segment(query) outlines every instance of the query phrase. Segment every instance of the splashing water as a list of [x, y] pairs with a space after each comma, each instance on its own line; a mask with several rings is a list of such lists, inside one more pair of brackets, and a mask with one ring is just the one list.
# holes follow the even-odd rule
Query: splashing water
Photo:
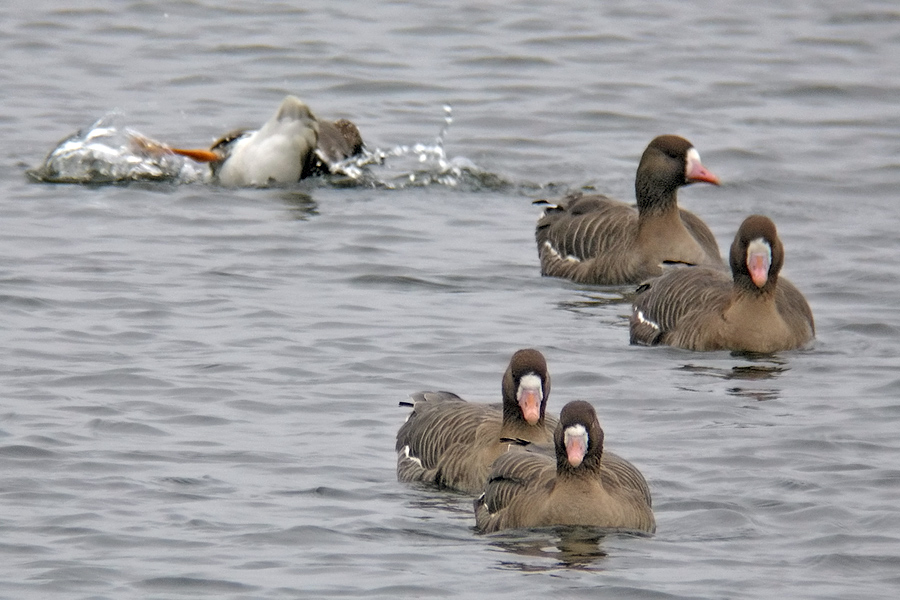
[[[170, 147], [119, 124], [120, 114], [110, 114], [62, 141], [50, 152], [41, 166], [27, 172], [35, 181], [57, 183], [104, 184], [143, 181], [158, 181], [172, 183], [210, 183], [214, 181], [208, 166], [172, 152]], [[510, 184], [497, 176], [482, 170], [466, 157], [448, 158], [444, 146], [453, 120], [451, 106], [444, 105], [444, 122], [434, 142], [399, 145], [389, 149], [366, 149], [360, 154], [330, 166], [331, 175], [321, 179], [325, 184], [339, 186], [362, 186], [392, 189], [438, 185], [476, 189], [497, 189]]]
[[208, 167], [175, 154], [165, 145], [117, 123], [121, 119], [121, 115], [113, 113], [98, 120], [88, 128], [78, 132], [60, 142], [48, 155], [42, 165], [29, 171], [28, 175], [37, 181], [59, 183], [102, 184], [136, 181], [158, 181], [184, 183], [207, 181], [210, 177]]
[[496, 189], [509, 184], [493, 174], [484, 171], [465, 157], [448, 158], [444, 146], [453, 120], [451, 105], [443, 105], [444, 123], [433, 144], [417, 143], [410, 145], [399, 145], [389, 149], [364, 150], [362, 155], [351, 158], [332, 166], [332, 173], [340, 174], [361, 185], [391, 189], [437, 185], [478, 189]]

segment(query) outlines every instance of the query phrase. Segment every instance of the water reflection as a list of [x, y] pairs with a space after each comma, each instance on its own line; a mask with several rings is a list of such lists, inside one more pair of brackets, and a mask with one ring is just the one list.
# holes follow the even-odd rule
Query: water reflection
[[[739, 354], [749, 360], [765, 361], [773, 364], [759, 364], [724, 367], [716, 367], [705, 365], [683, 365], [680, 370], [737, 382], [756, 382], [775, 381], [780, 374], [789, 370], [785, 363], [769, 355], [751, 355], [743, 353]], [[766, 387], [749, 385], [736, 385], [726, 389], [728, 395], [760, 401], [774, 400], [780, 397], [781, 388], [773, 387]]]
[[514, 555], [547, 560], [539, 562], [510, 559], [500, 561], [501, 568], [526, 572], [539, 572], [562, 568], [595, 571], [603, 570], [603, 561], [609, 554], [601, 545], [607, 535], [623, 535], [644, 537], [644, 534], [614, 532], [588, 527], [556, 527], [523, 533], [520, 531], [489, 535], [490, 545]]
[[437, 510], [464, 516], [474, 522], [473, 497], [469, 495], [460, 493], [450, 490], [438, 490], [425, 484], [412, 483], [409, 487], [422, 493], [412, 499], [408, 500], [407, 505], [412, 508], [423, 510], [427, 514]]
[[307, 193], [294, 190], [286, 190], [280, 194], [282, 199], [288, 208], [290, 217], [297, 220], [307, 220], [311, 217], [318, 215], [318, 205], [311, 195]]
[[467, 531], [475, 538], [482, 539], [490, 545], [512, 556], [498, 560], [499, 568], [529, 572], [538, 572], [566, 568], [589, 570], [600, 570], [601, 561], [609, 555], [602, 546], [603, 539], [608, 535], [647, 536], [639, 532], [621, 532], [581, 526], [565, 526], [525, 530], [506, 531], [482, 536], [475, 531], [472, 509], [473, 499], [470, 495], [413, 484], [412, 488], [422, 493], [407, 501], [407, 507], [423, 511], [419, 519], [430, 521], [439, 513], [451, 515], [452, 520], [465, 522], [469, 526], [459, 533]]
[[636, 295], [633, 289], [624, 290], [620, 288], [614, 288], [612, 287], [607, 290], [599, 289], [601, 290], [593, 289], [589, 292], [585, 291], [579, 292], [577, 298], [573, 300], [559, 302], [559, 308], [577, 313], [585, 309], [590, 310], [610, 306], [632, 303]]

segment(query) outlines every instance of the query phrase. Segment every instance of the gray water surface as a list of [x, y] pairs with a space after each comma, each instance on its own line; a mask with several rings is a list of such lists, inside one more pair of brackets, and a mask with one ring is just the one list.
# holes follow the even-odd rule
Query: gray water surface
[[[900, 11], [894, 2], [555, 2], [354, 2], [176, 2], [6, 3], [0, 10], [0, 131], [5, 141], [0, 157], [0, 596], [7, 598], [487, 598], [895, 598], [900, 587], [900, 442], [900, 308], [897, 302], [900, 205]], [[628, 346], [627, 289], [596, 288], [540, 277], [534, 238], [535, 199], [589, 187], [631, 201], [636, 162], [649, 140], [664, 132], [687, 136], [724, 185], [682, 189], [681, 203], [707, 221], [725, 249], [746, 214], [765, 213], [777, 223], [787, 254], [784, 272], [806, 295], [816, 316], [818, 338], [811, 349], [761, 357]], [[407, 411], [397, 403], [419, 389], [449, 389], [473, 401], [496, 401], [508, 356], [527, 345], [544, 351], [552, 373], [551, 411], [578, 397], [596, 405], [609, 448], [637, 464], [650, 482], [659, 531], [650, 538], [549, 530], [476, 535], [469, 497], [397, 484], [393, 438]], [[274, 189], [229, 189], [203, 184], [83, 186], [32, 183], [25, 175], [63, 138], [114, 110], [144, 134], [179, 146], [203, 146], [232, 128], [261, 124], [289, 92], [304, 98], [322, 118], [352, 118], [372, 149], [435, 143], [449, 104], [454, 120], [443, 141], [448, 159], [477, 166], [467, 178], [439, 182], [406, 160], [373, 167], [374, 181], [405, 183], [390, 186], [318, 180]]]

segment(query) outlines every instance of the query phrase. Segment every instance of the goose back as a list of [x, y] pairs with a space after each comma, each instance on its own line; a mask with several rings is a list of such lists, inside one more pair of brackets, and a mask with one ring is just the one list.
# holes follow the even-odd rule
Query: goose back
[[649, 278], [655, 272], [641, 264], [640, 257], [632, 250], [637, 240], [638, 215], [634, 207], [601, 195], [574, 195], [545, 210], [537, 225], [536, 237], [541, 265], [542, 275], [564, 278], [580, 283], [594, 283], [615, 284], [626, 283], [644, 271]]
[[[420, 392], [412, 396], [413, 409], [408, 418], [398, 431], [396, 441], [398, 480], [408, 482], [424, 482], [469, 493], [477, 493], [482, 490], [492, 462], [520, 440], [546, 443], [551, 441], [557, 420], [545, 413], [546, 400], [549, 395], [550, 381], [543, 356], [536, 350], [527, 349], [515, 352], [503, 379], [503, 404], [473, 404], [450, 392]], [[520, 392], [522, 380], [529, 377], [539, 379], [541, 392], [540, 415], [536, 423], [530, 424], [523, 418], [517, 396]]]
[[724, 271], [704, 267], [692, 267], [672, 270], [660, 277], [650, 280], [639, 287], [633, 304], [630, 322], [630, 343], [648, 345], [667, 344], [681, 346], [681, 343], [672, 344], [674, 331], [681, 329], [684, 333], [678, 337], [689, 347], [697, 345], [697, 340], [691, 339], [701, 335], [696, 329], [696, 319], [706, 314], [723, 313], [731, 300], [732, 280]]

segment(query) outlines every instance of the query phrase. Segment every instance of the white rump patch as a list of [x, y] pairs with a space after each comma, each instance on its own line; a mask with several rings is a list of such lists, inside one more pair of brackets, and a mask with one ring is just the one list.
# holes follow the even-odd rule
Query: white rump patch
[[636, 308], [635, 313], [635, 317], [639, 323], [649, 326], [656, 330], [660, 330], [660, 326], [655, 322], [645, 317], [642, 311]]
[[568, 255], [564, 257], [560, 254], [557, 250], [549, 241], [545, 241], [544, 245], [549, 251], [553, 255], [558, 258], [564, 260], [571, 262], [575, 262], [579, 263], [582, 262], [581, 259], [573, 255]]
[[422, 463], [420, 459], [416, 457], [411, 455], [409, 445], [405, 445], [403, 449], [403, 453], [406, 458], [416, 463], [419, 467], [423, 467]]

